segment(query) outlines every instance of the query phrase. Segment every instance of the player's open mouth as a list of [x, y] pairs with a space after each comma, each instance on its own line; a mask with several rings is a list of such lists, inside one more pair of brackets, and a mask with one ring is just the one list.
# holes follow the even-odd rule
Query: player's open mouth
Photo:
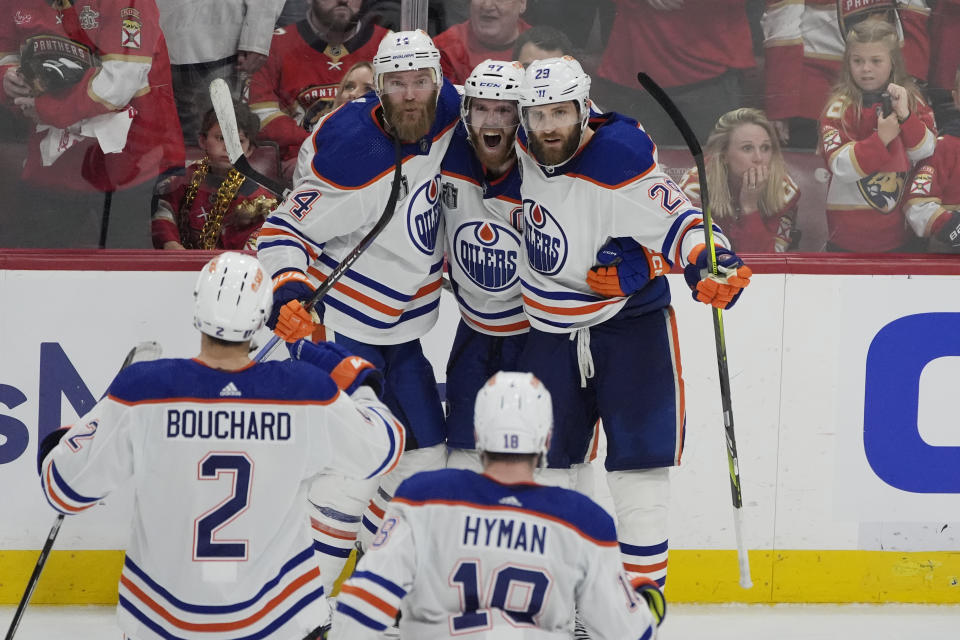
[[484, 143], [487, 148], [492, 149], [498, 147], [502, 140], [502, 135], [498, 134], [488, 134], [484, 133], [482, 137]]

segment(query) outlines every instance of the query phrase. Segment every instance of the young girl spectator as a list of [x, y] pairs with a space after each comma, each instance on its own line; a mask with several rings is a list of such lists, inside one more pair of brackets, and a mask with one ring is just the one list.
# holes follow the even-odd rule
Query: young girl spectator
[[[887, 22], [865, 21], [856, 25], [848, 35], [840, 79], [828, 100], [820, 120], [820, 149], [832, 174], [827, 197], [828, 251], [893, 252], [914, 250], [914, 242], [906, 227], [901, 202], [907, 175], [913, 164], [933, 154], [936, 139], [932, 111], [923, 101], [916, 85], [906, 72], [896, 30]], [[889, 115], [882, 115], [889, 105]]]
[[[257, 236], [267, 213], [276, 206], [277, 201], [273, 194], [254, 182], [246, 179], [231, 166], [215, 112], [211, 109], [204, 116], [197, 144], [206, 157], [188, 166], [184, 175], [174, 176], [160, 182], [156, 189], [156, 201], [152, 218], [152, 236], [154, 248], [171, 250], [194, 249], [255, 249]], [[254, 148], [252, 143], [259, 129], [259, 120], [244, 103], [234, 103], [240, 140], [244, 152], [249, 158]]]
[[[740, 108], [724, 114], [717, 122], [706, 144], [706, 167], [711, 213], [737, 252], [783, 252], [794, 247], [800, 235], [795, 226], [800, 193], [798, 186], [788, 175], [775, 130], [762, 111], [749, 108]], [[701, 205], [698, 169], [694, 167], [683, 176], [680, 186], [697, 207]]]

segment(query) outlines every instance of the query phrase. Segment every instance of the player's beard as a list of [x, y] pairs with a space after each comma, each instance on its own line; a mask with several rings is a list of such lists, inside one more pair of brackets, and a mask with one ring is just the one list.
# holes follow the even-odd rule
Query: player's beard
[[393, 132], [398, 136], [401, 141], [408, 142], [415, 141], [427, 135], [433, 123], [436, 114], [437, 92], [433, 91], [426, 102], [418, 105], [418, 109], [412, 113], [405, 112], [406, 103], [396, 105], [388, 100], [383, 101], [384, 118]]
[[[514, 138], [510, 129], [484, 129], [479, 131], [471, 126], [468, 129], [471, 143], [479, 160], [485, 167], [494, 169], [499, 168], [506, 164], [514, 152], [513, 142]], [[482, 133], [496, 134], [501, 137], [494, 148], [488, 146]]]
[[572, 126], [570, 131], [564, 134], [551, 133], [548, 137], [553, 138], [563, 136], [563, 143], [559, 148], [553, 147], [546, 148], [542, 141], [543, 134], [531, 132], [528, 140], [530, 150], [540, 165], [553, 166], [562, 164], [571, 158], [576, 152], [579, 146], [581, 137], [579, 124]]
[[[327, 11], [321, 11], [314, 7], [310, 8], [314, 16], [318, 23], [326, 28], [328, 32], [345, 33], [354, 29], [359, 21], [359, 14], [350, 10], [346, 4], [338, 5]], [[349, 18], [344, 18], [340, 16], [345, 12], [337, 10], [342, 6], [346, 7], [350, 14]]]

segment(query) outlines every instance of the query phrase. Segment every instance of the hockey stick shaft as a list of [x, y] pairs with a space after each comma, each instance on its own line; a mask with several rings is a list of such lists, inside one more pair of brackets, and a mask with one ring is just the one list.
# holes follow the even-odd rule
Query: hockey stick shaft
[[[48, 558], [50, 552], [57, 537], [65, 516], [61, 513], [57, 515], [39, 555], [32, 573], [6, 633], [5, 640], [12, 640], [18, 628], [24, 612], [32, 597]], [[132, 363], [140, 350], [155, 352], [154, 358], [159, 357], [161, 349], [157, 342], [140, 343], [130, 350], [124, 360], [119, 370], [123, 370]]]
[[[732, 405], [722, 309], [712, 307], [714, 332], [730, 483], [732, 502], [734, 510], [735, 529], [741, 588], [752, 588], [748, 555], [743, 534], [742, 505], [742, 495]], [[712, 275], [718, 275], [718, 269], [712, 219], [707, 188], [706, 172], [701, 145], [683, 115], [663, 89], [648, 75], [641, 72], [638, 76], [638, 81], [666, 112], [683, 137], [695, 161], [698, 171], [707, 248], [709, 252], [709, 267]]]
[[[356, 247], [346, 256], [320, 285], [309, 299], [303, 305], [309, 312], [317, 303], [344, 275], [383, 230], [393, 217], [400, 190], [402, 166], [402, 155], [399, 139], [392, 135], [394, 148], [394, 169], [393, 180], [387, 203], [380, 217], [372, 229], [364, 236]], [[261, 361], [267, 357], [280, 342], [280, 337], [274, 334], [264, 347], [255, 355], [254, 360]]]
[[215, 112], [230, 162], [237, 171], [247, 178], [259, 184], [280, 198], [285, 196], [287, 189], [283, 184], [271, 179], [257, 171], [250, 165], [243, 151], [239, 136], [239, 131], [233, 104], [233, 99], [228, 84], [221, 78], [216, 78], [211, 83], [209, 89], [211, 102]]

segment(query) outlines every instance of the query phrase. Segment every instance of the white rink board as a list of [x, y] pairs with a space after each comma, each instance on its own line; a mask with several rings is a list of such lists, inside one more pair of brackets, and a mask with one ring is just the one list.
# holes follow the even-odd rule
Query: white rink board
[[[960, 313], [960, 276], [757, 275], [737, 307], [724, 315], [746, 513], [746, 541], [751, 549], [960, 550], [956, 521], [960, 521], [960, 492], [915, 493], [893, 488], [878, 477], [864, 453], [863, 428], [866, 353], [876, 334], [890, 322], [919, 313]], [[15, 445], [8, 434], [26, 427], [30, 441], [20, 457], [0, 464], [0, 489], [5, 517], [0, 518], [0, 549], [37, 549], [54, 518], [40, 491], [35, 466], [41, 381], [41, 343], [50, 354], [61, 350], [91, 396], [100, 397], [130, 347], [143, 340], [159, 340], [168, 356], [194, 356], [199, 338], [191, 326], [193, 272], [0, 271], [0, 299], [5, 301], [0, 319], [0, 460], [6, 460]], [[712, 325], [708, 308], [692, 301], [680, 276], [671, 276], [678, 318], [687, 403], [687, 435], [682, 467], [674, 472], [671, 547], [682, 549], [731, 549], [734, 545]], [[960, 360], [948, 355], [929, 363], [919, 381], [919, 433], [928, 445], [960, 452], [960, 434], [948, 392], [960, 371]], [[129, 496], [115, 495], [105, 508], [71, 518], [57, 542], [57, 549], [116, 549], [124, 547]], [[450, 295], [443, 295], [440, 324], [425, 338], [425, 348], [442, 382], [446, 355], [458, 318]], [[77, 417], [69, 401], [60, 397], [60, 422], [67, 425]], [[914, 470], [922, 480], [927, 468], [920, 463]]]

